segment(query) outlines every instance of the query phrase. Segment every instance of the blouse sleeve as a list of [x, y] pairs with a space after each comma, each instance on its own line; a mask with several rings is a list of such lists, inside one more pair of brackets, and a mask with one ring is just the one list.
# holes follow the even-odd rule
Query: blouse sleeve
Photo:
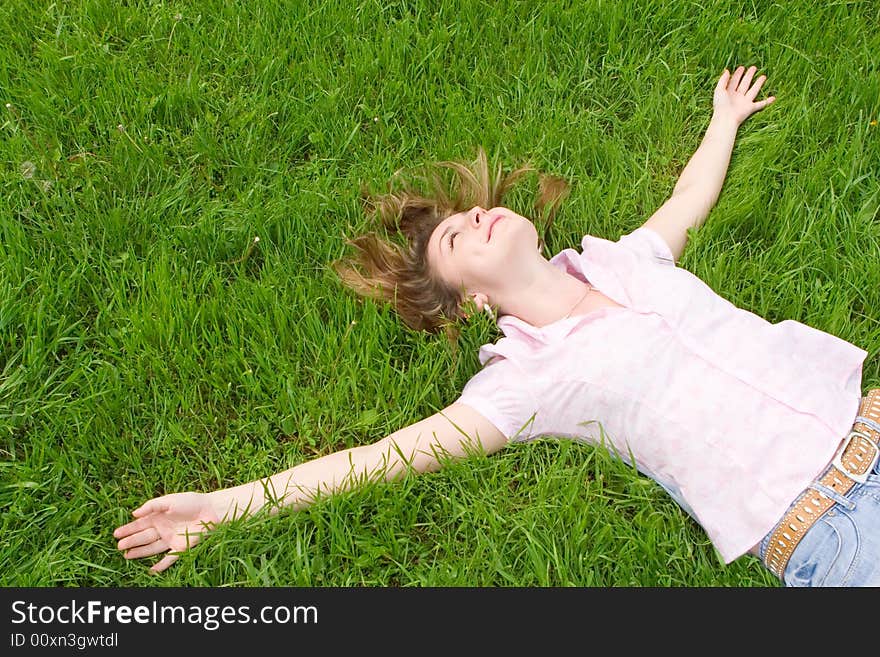
[[524, 376], [512, 362], [504, 358], [497, 358], [485, 366], [467, 382], [457, 402], [468, 405], [486, 418], [511, 441], [524, 441], [532, 438], [532, 431], [537, 408], [532, 395], [526, 386]]
[[675, 266], [674, 258], [668, 245], [662, 237], [654, 230], [645, 226], [641, 226], [633, 231], [619, 238], [618, 243], [626, 247], [641, 257], [650, 258], [660, 264]]

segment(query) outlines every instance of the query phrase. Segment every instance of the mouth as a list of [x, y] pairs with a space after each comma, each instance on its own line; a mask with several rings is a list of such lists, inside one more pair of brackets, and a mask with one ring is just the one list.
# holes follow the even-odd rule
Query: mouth
[[496, 223], [499, 221], [503, 218], [499, 216], [490, 223], [488, 230], [487, 242], [491, 239], [492, 231]]

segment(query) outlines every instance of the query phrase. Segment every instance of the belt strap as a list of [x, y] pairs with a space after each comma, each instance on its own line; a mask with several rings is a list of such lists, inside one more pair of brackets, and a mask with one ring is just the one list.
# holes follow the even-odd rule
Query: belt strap
[[[844, 496], [858, 482], [863, 482], [876, 464], [880, 455], [880, 388], [870, 390], [862, 399], [859, 411], [852, 429], [845, 438], [833, 461], [817, 481], [819, 485]], [[836, 501], [811, 486], [801, 494], [772, 532], [764, 558], [765, 566], [781, 579], [787, 564], [796, 547], [807, 531]]]

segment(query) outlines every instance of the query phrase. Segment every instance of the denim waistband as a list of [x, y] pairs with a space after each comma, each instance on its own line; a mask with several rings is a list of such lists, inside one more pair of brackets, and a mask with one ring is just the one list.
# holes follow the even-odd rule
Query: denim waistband
[[[766, 552], [770, 540], [779, 525], [788, 513], [810, 489], [817, 490], [830, 499], [834, 500], [834, 504], [818, 517], [820, 518], [831, 510], [843, 507], [852, 510], [854, 505], [849, 498], [855, 496], [862, 487], [862, 483], [855, 481], [853, 486], [844, 496], [824, 486], [819, 482], [834, 466], [830, 463], [808, 486], [805, 490], [796, 497], [782, 515], [780, 519], [761, 540], [759, 544], [759, 557], [764, 564]], [[876, 431], [880, 431], [880, 425], [869, 419], [859, 416], [856, 421], [869, 426]], [[870, 472], [875, 475], [880, 475], [880, 460], [878, 460]]]

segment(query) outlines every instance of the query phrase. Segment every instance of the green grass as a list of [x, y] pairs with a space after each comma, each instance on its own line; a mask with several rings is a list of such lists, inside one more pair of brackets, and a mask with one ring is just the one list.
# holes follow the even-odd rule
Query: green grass
[[[639, 226], [667, 196], [709, 121], [713, 85], [724, 67], [753, 63], [770, 77], [762, 93], [779, 99], [742, 126], [725, 188], [705, 226], [693, 234], [681, 263], [727, 299], [772, 321], [796, 319], [867, 349], [863, 387], [880, 386], [880, 71], [880, 13], [875, 2], [392, 2], [154, 2], [6, 0], [0, 10], [0, 108], [0, 510], [0, 581], [7, 586], [446, 586], [776, 586], [776, 580], [751, 557], [724, 568], [704, 534], [657, 486], [595, 448], [550, 440], [510, 447], [490, 458], [474, 458], [434, 474], [347, 493], [300, 512], [224, 525], [158, 579], [146, 573], [151, 559], [126, 562], [110, 533], [145, 499], [171, 491], [217, 489], [265, 476], [317, 455], [376, 440], [449, 404], [477, 368], [476, 347], [496, 336], [486, 320], [468, 327], [456, 352], [445, 340], [411, 333], [385, 308], [360, 302], [342, 289], [327, 265], [345, 252], [344, 239], [367, 227], [358, 199], [362, 184], [378, 192], [396, 170], [445, 159], [471, 159], [478, 144], [510, 168], [527, 160], [574, 183], [548, 244], [550, 252], [578, 244], [584, 232], [612, 239]], [[510, 199], [512, 208], [527, 213], [532, 181]]]

